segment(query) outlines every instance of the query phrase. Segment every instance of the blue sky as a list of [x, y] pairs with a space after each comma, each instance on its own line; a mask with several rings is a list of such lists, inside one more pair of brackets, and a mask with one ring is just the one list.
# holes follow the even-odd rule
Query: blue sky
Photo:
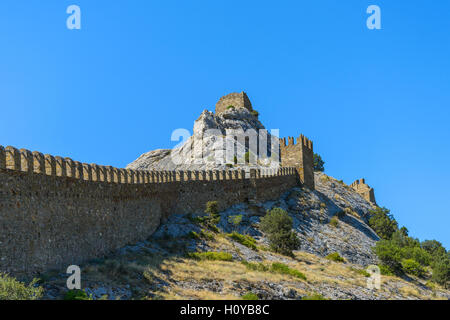
[[[146, 151], [174, 146], [169, 137], [176, 127], [192, 130], [193, 122], [204, 109], [212, 110], [219, 97], [233, 91], [246, 91], [266, 128], [279, 128], [282, 136], [297, 136], [302, 133], [314, 140], [316, 151], [325, 159], [327, 174], [350, 183], [363, 176], [375, 190], [378, 203], [390, 209], [401, 225], [407, 226], [411, 234], [422, 239], [437, 239], [450, 246], [449, 224], [450, 136], [450, 1], [254, 1], [214, 0], [170, 1], [4, 0], [0, 2], [0, 143], [72, 158], [79, 161], [123, 167]], [[66, 8], [73, 4], [79, 5], [82, 13], [82, 30], [66, 29]], [[382, 30], [368, 30], [366, 9], [371, 3], [381, 7]]]

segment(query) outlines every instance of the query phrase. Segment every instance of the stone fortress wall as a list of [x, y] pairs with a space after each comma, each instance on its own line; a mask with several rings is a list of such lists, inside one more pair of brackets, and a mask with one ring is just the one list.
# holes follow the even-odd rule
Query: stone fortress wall
[[25, 274], [29, 275], [55, 268], [62, 268], [107, 254], [126, 245], [147, 239], [170, 214], [179, 213], [202, 212], [207, 201], [218, 200], [221, 210], [236, 203], [272, 200], [298, 184], [299, 178], [296, 168], [284, 167], [274, 170], [250, 170], [250, 177], [246, 178], [244, 170], [208, 171], [140, 171], [81, 163], [68, 158], [56, 157], [26, 150], [0, 146], [0, 271], [18, 275]]

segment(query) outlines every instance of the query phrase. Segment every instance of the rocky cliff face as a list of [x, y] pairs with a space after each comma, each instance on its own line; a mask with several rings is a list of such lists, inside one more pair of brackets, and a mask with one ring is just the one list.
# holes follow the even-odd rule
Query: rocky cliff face
[[[210, 170], [215, 169], [222, 170], [241, 167], [238, 163], [235, 166], [233, 157], [227, 160], [225, 154], [227, 143], [235, 143], [234, 138], [226, 135], [227, 131], [234, 130], [237, 132], [249, 132], [252, 130], [257, 133], [264, 128], [260, 121], [248, 110], [244, 108], [230, 108], [218, 115], [206, 110], [204, 110], [200, 116], [195, 122], [193, 130], [193, 134], [183, 145], [172, 150], [156, 150], [148, 152], [142, 155], [136, 160], [128, 165], [126, 169], [147, 170]], [[237, 135], [236, 150], [241, 150], [242, 152], [237, 151], [237, 158], [238, 162], [244, 162], [243, 156], [249, 149], [245, 144], [245, 140], [240, 143], [244, 135]], [[277, 162], [267, 159], [267, 161], [260, 161], [249, 167], [275, 167]], [[267, 143], [267, 154], [270, 155], [271, 143]], [[268, 133], [268, 141], [278, 138], [272, 136]]]

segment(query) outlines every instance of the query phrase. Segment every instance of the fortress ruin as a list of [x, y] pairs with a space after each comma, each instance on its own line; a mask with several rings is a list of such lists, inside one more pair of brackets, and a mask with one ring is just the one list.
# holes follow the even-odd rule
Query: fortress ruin
[[[207, 201], [217, 200], [221, 210], [235, 204], [246, 202], [276, 200], [285, 192], [298, 185], [314, 189], [313, 142], [301, 134], [296, 143], [292, 137], [280, 139], [280, 153], [281, 167], [277, 169], [250, 169], [249, 176], [241, 169], [194, 171], [150, 171], [125, 169], [82, 163], [70, 159], [12, 147], [0, 148], [0, 271], [18, 275], [30, 275], [48, 270], [81, 263], [87, 260], [104, 256], [128, 244], [146, 240], [170, 214], [198, 213], [203, 212]], [[229, 105], [252, 110], [251, 102], [243, 91], [228, 95], [220, 99], [216, 106], [216, 113], [223, 112]], [[373, 190], [362, 181], [351, 186], [369, 201], [375, 203]]]

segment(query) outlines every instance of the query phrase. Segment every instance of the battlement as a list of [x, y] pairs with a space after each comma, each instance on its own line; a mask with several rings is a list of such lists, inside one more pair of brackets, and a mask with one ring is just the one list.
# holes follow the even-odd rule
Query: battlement
[[314, 181], [314, 161], [313, 142], [302, 134], [296, 140], [292, 137], [284, 138], [279, 138], [281, 165], [284, 167], [294, 167], [297, 169], [300, 180], [302, 184], [313, 190], [315, 186]]
[[279, 139], [281, 148], [291, 146], [296, 146], [300, 144], [305, 148], [312, 150], [313, 150], [313, 142], [309, 139], [303, 135], [300, 135], [296, 140], [296, 142], [295, 143], [294, 137], [288, 137], [286, 142], [286, 138], [281, 138]]
[[374, 193], [374, 189], [370, 187], [370, 186], [366, 184], [365, 179], [359, 179], [352, 183], [350, 186], [352, 188], [364, 198], [364, 199], [373, 204], [376, 205], [375, 197]]
[[[0, 169], [5, 169], [19, 171], [33, 174], [42, 174], [55, 177], [64, 177], [86, 181], [122, 184], [145, 184], [175, 182], [203, 181], [241, 180], [246, 178], [245, 170], [229, 170], [185, 171], [154, 171], [122, 169], [94, 164], [81, 163], [72, 159], [49, 155], [34, 151], [34, 152], [24, 149], [19, 150], [11, 146], [6, 147], [0, 146]], [[295, 175], [295, 168], [291, 167], [285, 167], [277, 169], [250, 169], [250, 176], [258, 179], [268, 177]]]
[[249, 111], [253, 111], [252, 105], [246, 93], [244, 92], [240, 92], [242, 93], [231, 93], [227, 95], [220, 98], [216, 105], [215, 109], [215, 113], [218, 114], [225, 111], [230, 106], [232, 106], [236, 108], [245, 108], [249, 110]]

